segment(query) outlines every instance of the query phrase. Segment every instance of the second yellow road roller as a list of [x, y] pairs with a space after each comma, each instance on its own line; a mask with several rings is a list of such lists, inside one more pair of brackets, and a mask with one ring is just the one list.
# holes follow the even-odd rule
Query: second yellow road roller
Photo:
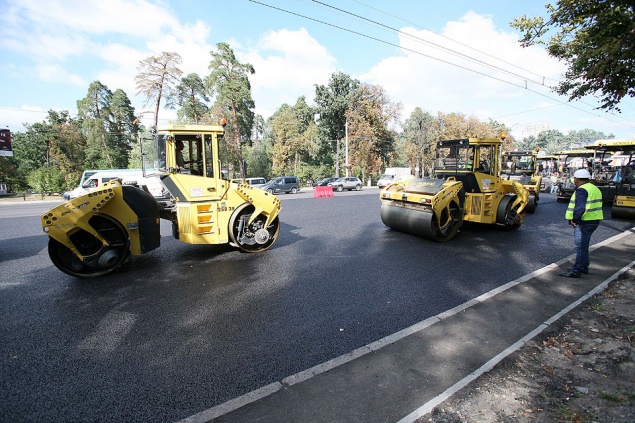
[[516, 229], [523, 223], [529, 199], [528, 190], [518, 181], [500, 178], [501, 138], [466, 138], [460, 139], [439, 141], [436, 145], [434, 173], [433, 177], [411, 178], [391, 184], [380, 192], [381, 209], [380, 214], [383, 223], [390, 228], [437, 241], [449, 241], [456, 235], [464, 222], [498, 225], [508, 229]]

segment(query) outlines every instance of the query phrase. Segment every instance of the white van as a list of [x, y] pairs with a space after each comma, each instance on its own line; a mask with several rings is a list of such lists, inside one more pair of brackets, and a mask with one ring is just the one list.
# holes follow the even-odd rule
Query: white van
[[121, 179], [123, 184], [136, 184], [140, 186], [145, 185], [149, 192], [155, 197], [162, 197], [164, 188], [158, 176], [153, 176], [143, 177], [143, 170], [133, 169], [112, 169], [110, 170], [101, 170], [87, 177], [79, 187], [71, 191], [65, 192], [61, 197], [66, 201], [76, 198], [98, 188], [104, 183], [114, 179]]
[[255, 187], [260, 188], [266, 184], [266, 182], [265, 178], [259, 177], [255, 177], [257, 178], [246, 178], [245, 181], [246, 183]]

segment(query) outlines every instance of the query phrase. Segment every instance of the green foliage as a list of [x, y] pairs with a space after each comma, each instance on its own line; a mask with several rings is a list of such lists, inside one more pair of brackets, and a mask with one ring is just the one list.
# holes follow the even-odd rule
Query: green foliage
[[119, 89], [112, 93], [109, 88], [98, 81], [94, 81], [89, 87], [86, 97], [78, 101], [78, 114], [82, 122], [82, 130], [86, 137], [85, 167], [90, 168], [100, 169], [107, 168], [124, 168], [128, 166], [130, 148], [139, 128], [135, 121], [134, 110], [125, 92]]
[[332, 177], [334, 173], [333, 167], [325, 165], [314, 165], [302, 164], [298, 169], [295, 175], [299, 178], [302, 184], [308, 185], [310, 181], [311, 182], [316, 183], [327, 177]]
[[131, 146], [128, 164], [128, 168], [135, 169], [142, 169], [141, 148], [141, 144], [136, 140]]
[[[521, 42], [524, 47], [536, 44], [544, 45], [551, 56], [566, 62], [568, 67], [563, 80], [555, 89], [557, 93], [569, 96], [570, 100], [578, 99], [591, 94], [601, 97], [602, 104], [600, 108], [619, 111], [618, 105], [621, 99], [626, 96], [635, 97], [635, 75], [632, 71], [635, 67], [635, 7], [632, 0], [558, 0], [555, 6], [545, 5], [550, 18], [523, 16], [515, 19], [509, 25], [524, 32]], [[545, 36], [556, 31], [549, 38]]]
[[49, 139], [52, 130], [51, 125], [44, 123], [36, 123], [32, 125], [25, 125], [26, 129], [24, 133], [17, 132], [12, 134], [13, 142], [14, 158], [17, 162], [17, 166], [24, 177], [30, 172], [41, 167], [47, 163]]
[[216, 95], [216, 106], [224, 110], [229, 118], [226, 138], [229, 140], [231, 132], [233, 140], [232, 151], [240, 165], [240, 176], [244, 177], [245, 173], [243, 162], [242, 143], [250, 138], [253, 125], [255, 105], [251, 95], [251, 87], [248, 76], [255, 73], [253, 66], [247, 63], [243, 64], [237, 60], [233, 51], [228, 43], [217, 43], [217, 50], [211, 52], [212, 58], [209, 67], [211, 73], [205, 80], [205, 84], [209, 92]]
[[0, 181], [7, 183], [9, 191], [25, 190], [27, 186], [26, 178], [18, 171], [17, 160], [13, 157], [0, 157]]
[[85, 139], [82, 134], [77, 120], [70, 117], [68, 111], [57, 112], [49, 111], [48, 117], [44, 122], [26, 126], [27, 130], [25, 133], [17, 133], [13, 134], [14, 159], [16, 160], [18, 172], [14, 181], [18, 183], [18, 189], [24, 189], [29, 180], [28, 176], [34, 171], [46, 167], [54, 167], [60, 170], [64, 176], [66, 185], [76, 184], [78, 174], [81, 174], [84, 163]]
[[104, 85], [97, 81], [93, 81], [88, 88], [88, 92], [85, 98], [77, 101], [78, 115], [81, 120], [89, 120], [100, 119], [107, 120], [110, 113], [110, 99], [112, 96], [112, 92]]
[[269, 158], [267, 154], [267, 145], [264, 143], [260, 143], [254, 146], [245, 148], [245, 159], [247, 163], [247, 170], [246, 177], [263, 177], [268, 180], [269, 180], [272, 174], [271, 160]]
[[27, 178], [29, 184], [34, 191], [40, 193], [46, 193], [63, 192], [68, 188], [65, 181], [64, 175], [61, 170], [55, 167], [40, 168], [30, 172]]
[[356, 89], [361, 85], [360, 81], [354, 79], [340, 71], [332, 74], [328, 86], [320, 85], [315, 85], [315, 96], [314, 100], [317, 105], [316, 110], [319, 116], [318, 130], [319, 132], [318, 136], [320, 149], [315, 153], [321, 157], [328, 157], [333, 159], [333, 163], [335, 167], [335, 174], [339, 176], [341, 159], [336, 157], [337, 147], [345, 137], [346, 121], [346, 112]]
[[553, 154], [563, 150], [577, 149], [601, 139], [610, 139], [615, 137], [611, 134], [607, 136], [603, 132], [590, 129], [584, 129], [579, 131], [569, 131], [566, 135], [557, 130], [550, 130], [541, 132], [537, 137], [527, 137], [517, 144], [519, 149], [528, 150], [539, 148], [548, 154]]
[[301, 123], [293, 108], [285, 103], [279, 110], [275, 112], [269, 122], [272, 130], [272, 134], [274, 142], [271, 152], [272, 158], [272, 169], [275, 174], [282, 174], [295, 173], [297, 169], [295, 165], [295, 159], [298, 153], [303, 147], [303, 143], [301, 131]]
[[209, 97], [204, 82], [197, 73], [191, 73], [182, 79], [180, 84], [176, 88], [178, 103], [181, 107], [177, 113], [179, 122], [187, 124], [198, 124], [202, 121], [203, 117], [208, 111], [208, 107]]
[[[366, 181], [370, 178], [374, 181], [386, 166], [410, 167], [414, 169], [430, 169], [433, 152], [431, 147], [436, 140], [469, 137], [494, 137], [509, 130], [504, 125], [494, 121], [482, 122], [473, 116], [455, 113], [433, 115], [416, 108], [406, 120], [399, 135], [395, 130], [401, 105], [392, 103], [381, 86], [363, 84], [341, 72], [334, 73], [327, 86], [315, 85], [315, 107], [310, 106], [303, 95], [291, 106], [284, 103], [266, 122], [262, 116], [254, 116], [249, 76], [255, 72], [251, 65], [239, 63], [227, 44], [220, 43], [212, 55], [210, 75], [203, 80], [193, 73], [179, 80], [179, 55], [165, 53], [160, 57], [149, 58], [142, 62], [142, 72], [136, 77], [137, 87], [148, 88], [147, 95], [153, 98], [157, 107], [164, 95], [180, 104], [179, 121], [185, 123], [216, 124], [221, 117], [228, 119], [225, 138], [220, 144], [222, 166], [233, 177], [263, 177], [267, 179], [284, 174], [295, 174], [304, 182], [340, 175], [344, 165], [346, 128], [348, 123], [350, 174]], [[90, 84], [86, 97], [77, 101], [79, 118], [71, 118], [69, 111], [50, 112], [44, 122], [28, 125], [25, 133], [13, 133], [14, 158], [0, 158], [0, 178], [11, 184], [13, 189], [27, 189], [30, 182], [38, 185], [31, 189], [50, 191], [76, 186], [82, 171], [91, 168], [141, 168], [141, 151], [136, 137], [140, 129], [134, 110], [126, 93], [119, 89], [112, 92], [97, 80]], [[517, 148], [528, 149], [539, 147], [549, 153], [613, 136], [589, 129], [564, 134], [552, 130], [516, 143]], [[33, 173], [42, 169], [59, 169], [64, 178], [60, 188], [55, 175]], [[164, 83], [162, 92], [152, 82]], [[206, 103], [215, 95], [213, 108]], [[507, 143], [514, 141], [508, 136]]]
[[417, 170], [418, 176], [422, 176], [422, 171], [428, 171], [432, 166], [434, 155], [434, 144], [437, 140], [438, 136], [438, 126], [435, 117], [431, 114], [427, 112], [424, 113], [421, 108], [417, 107], [406, 120], [403, 127], [403, 135], [400, 149], [399, 149], [395, 165], [400, 166], [405, 165]]
[[363, 84], [356, 89], [352, 96], [346, 115], [348, 122], [349, 165], [353, 175], [364, 179], [368, 176], [379, 173], [393, 151], [396, 134], [390, 127], [391, 123], [397, 123], [401, 105], [392, 103], [384, 89], [380, 85]]
[[140, 130], [135, 114], [135, 110], [132, 106], [130, 100], [125, 92], [121, 88], [114, 91], [110, 101], [110, 119], [108, 127], [111, 137], [111, 144], [113, 155], [113, 162], [117, 168], [124, 168], [129, 165], [130, 155], [132, 147], [136, 142], [137, 135]]

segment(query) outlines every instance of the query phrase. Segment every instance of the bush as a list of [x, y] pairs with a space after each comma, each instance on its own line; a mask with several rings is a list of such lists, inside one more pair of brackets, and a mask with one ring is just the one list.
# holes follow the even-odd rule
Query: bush
[[48, 168], [40, 168], [33, 171], [28, 174], [27, 179], [29, 185], [34, 192], [43, 193], [64, 192], [66, 185], [64, 174], [57, 168], [52, 167]]

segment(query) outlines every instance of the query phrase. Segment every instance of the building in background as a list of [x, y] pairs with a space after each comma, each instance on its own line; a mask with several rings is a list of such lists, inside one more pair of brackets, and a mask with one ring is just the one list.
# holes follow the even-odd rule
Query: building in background
[[533, 122], [526, 124], [523, 128], [522, 135], [523, 139], [531, 136], [536, 137], [542, 132], [550, 130], [550, 126], [548, 122], [544, 121], [539, 122]]
[[11, 134], [9, 129], [0, 129], [0, 156], [13, 156], [12, 146], [11, 139]]

